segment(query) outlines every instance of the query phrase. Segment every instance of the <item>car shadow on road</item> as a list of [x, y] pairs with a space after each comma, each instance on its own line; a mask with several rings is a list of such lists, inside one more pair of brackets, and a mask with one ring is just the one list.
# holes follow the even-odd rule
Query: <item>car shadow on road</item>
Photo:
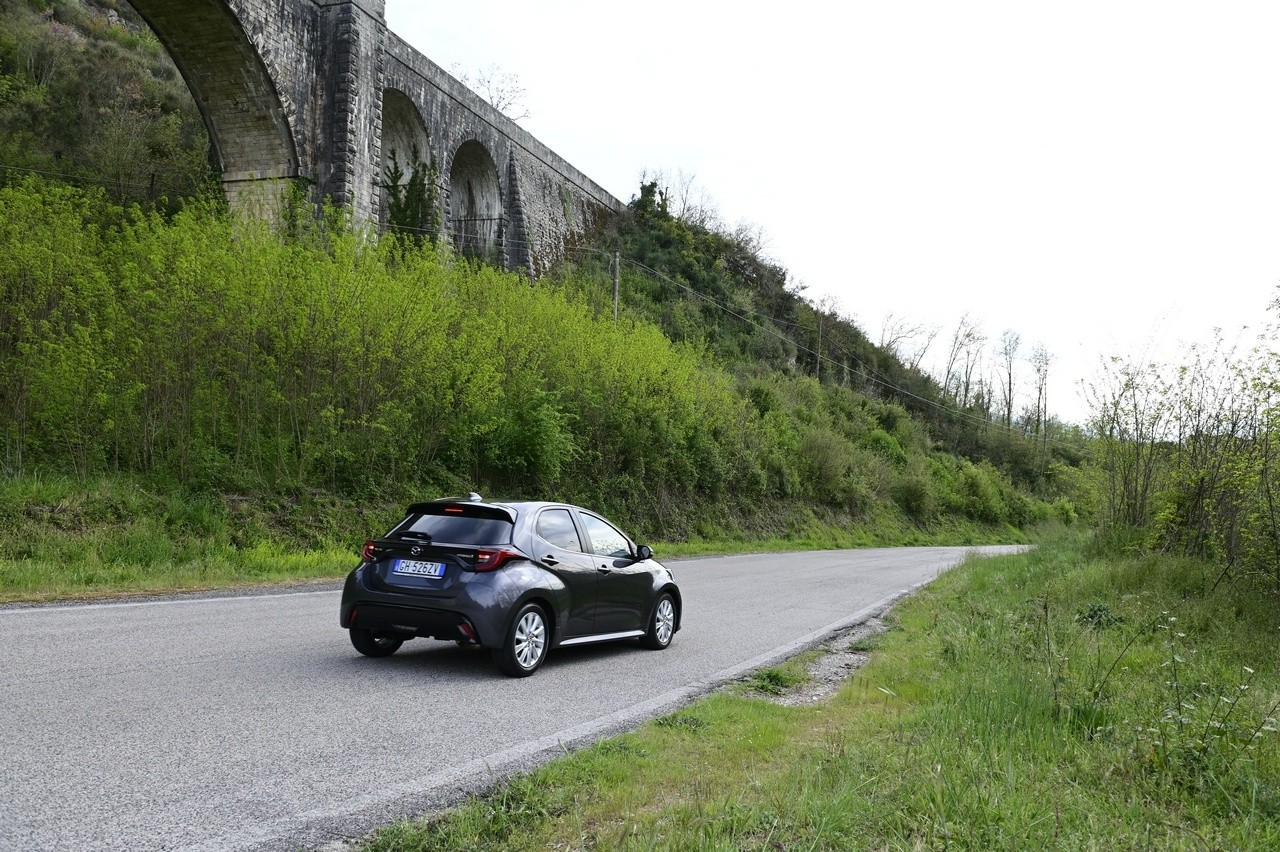
[[[388, 657], [374, 659], [361, 656], [354, 649], [334, 655], [335, 662], [340, 662], [343, 670], [364, 672], [375, 671], [415, 677], [429, 676], [447, 679], [454, 682], [483, 681], [504, 677], [496, 669], [489, 650], [476, 646], [458, 646], [451, 642], [428, 640], [414, 640], [405, 643], [396, 653]], [[617, 660], [619, 665], [626, 665], [627, 658], [642, 657], [649, 654], [634, 641], [613, 642], [553, 649], [535, 676], [558, 671], [566, 672], [585, 667], [593, 670], [600, 662]]]

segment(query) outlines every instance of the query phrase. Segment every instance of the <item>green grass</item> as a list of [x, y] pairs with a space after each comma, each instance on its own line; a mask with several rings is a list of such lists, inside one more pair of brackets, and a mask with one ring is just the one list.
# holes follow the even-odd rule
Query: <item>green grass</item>
[[752, 673], [741, 685], [746, 693], [754, 692], [765, 695], [780, 696], [788, 690], [805, 683], [811, 679], [807, 671], [807, 665], [822, 653], [818, 651], [808, 651], [794, 657], [777, 666], [760, 669]]
[[[312, 491], [288, 495], [227, 494], [216, 496], [160, 488], [127, 476], [91, 478], [25, 476], [0, 478], [0, 602], [109, 597], [124, 594], [159, 593], [340, 578], [355, 564], [359, 544], [398, 521], [407, 498], [373, 505]], [[700, 555], [912, 544], [967, 543], [1022, 540], [1025, 536], [1013, 528], [941, 525], [929, 530], [881, 519], [856, 528], [835, 517], [818, 517], [807, 509], [791, 509], [788, 535], [754, 539], [741, 532], [728, 539], [653, 544], [660, 560]]]
[[315, 494], [287, 498], [213, 497], [180, 492], [156, 492], [128, 478], [103, 478], [87, 481], [64, 478], [25, 477], [0, 480], [0, 602], [104, 597], [132, 593], [185, 591], [341, 577], [356, 562], [356, 547], [368, 525], [386, 526], [388, 518], [372, 520], [356, 508]]
[[[1280, 847], [1280, 752], [1272, 722], [1280, 696], [1275, 598], [1241, 578], [1220, 583], [1213, 565], [1161, 558], [1114, 558], [1093, 554], [1085, 538], [1056, 536], [1031, 554], [969, 561], [899, 606], [892, 631], [876, 638], [872, 661], [826, 704], [786, 708], [732, 689], [502, 784], [491, 796], [470, 801], [442, 818], [390, 826], [368, 843], [367, 850], [536, 849], [1270, 849]], [[781, 691], [792, 679], [785, 666], [759, 672], [755, 679]]]

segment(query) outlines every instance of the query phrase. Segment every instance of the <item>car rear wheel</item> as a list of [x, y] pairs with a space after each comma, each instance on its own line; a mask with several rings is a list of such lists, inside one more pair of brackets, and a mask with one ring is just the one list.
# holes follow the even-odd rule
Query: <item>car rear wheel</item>
[[383, 633], [376, 633], [368, 629], [352, 627], [349, 631], [352, 644], [357, 651], [366, 656], [373, 657], [384, 657], [393, 654], [403, 644], [403, 640], [397, 637]]
[[660, 596], [651, 616], [647, 632], [641, 640], [642, 645], [647, 648], [655, 650], [665, 649], [671, 642], [675, 631], [676, 615], [674, 600], [668, 592]]
[[503, 647], [494, 651], [494, 661], [501, 672], [511, 677], [525, 677], [534, 673], [544, 660], [548, 649], [549, 633], [546, 614], [540, 605], [529, 603], [520, 609], [508, 630]]

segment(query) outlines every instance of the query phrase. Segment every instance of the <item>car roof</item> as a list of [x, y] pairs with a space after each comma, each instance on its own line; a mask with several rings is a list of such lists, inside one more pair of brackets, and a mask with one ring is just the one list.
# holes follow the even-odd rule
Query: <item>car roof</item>
[[516, 515], [521, 515], [544, 507], [573, 508], [585, 511], [590, 511], [572, 504], [549, 501], [485, 501], [475, 494], [470, 497], [452, 497], [411, 504], [408, 508], [408, 513], [427, 513], [443, 505], [459, 505], [510, 512]]

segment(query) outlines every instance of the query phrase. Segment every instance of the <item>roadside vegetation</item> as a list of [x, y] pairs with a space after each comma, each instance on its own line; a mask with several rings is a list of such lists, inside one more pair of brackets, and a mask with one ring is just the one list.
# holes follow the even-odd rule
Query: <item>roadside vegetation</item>
[[383, 528], [407, 500], [474, 490], [493, 498], [552, 497], [596, 507], [651, 541], [723, 548], [766, 542], [790, 546], [1023, 540], [1027, 526], [1053, 518], [1069, 521], [1089, 510], [1085, 475], [1065, 458], [1047, 457], [1036, 481], [1014, 480], [1017, 472], [949, 452], [895, 399], [829, 373], [824, 380], [789, 362], [754, 365], [717, 356], [701, 341], [673, 341], [638, 308], [614, 318], [577, 294], [602, 288], [590, 268], [566, 269], [544, 285], [455, 256], [448, 248], [365, 238], [334, 213], [319, 222], [298, 209], [281, 232], [227, 215], [217, 204], [194, 200], [174, 214], [118, 206], [103, 194], [28, 178], [0, 190], [0, 463], [5, 475], [0, 487], [0, 594], [8, 599], [278, 579], [290, 564], [303, 576], [342, 574], [357, 542]]
[[1276, 383], [1272, 332], [1247, 352], [1225, 345], [1191, 351], [1183, 365], [1114, 363], [1095, 385], [1094, 449], [1099, 511], [1089, 528], [1044, 527], [1027, 554], [968, 561], [897, 606], [891, 631], [856, 646], [872, 658], [831, 700], [813, 707], [780, 706], [768, 700], [803, 681], [796, 663], [756, 672], [738, 685], [624, 735], [500, 784], [493, 793], [437, 818], [387, 827], [366, 844], [369, 850], [586, 848], [603, 849], [951, 848], [980, 849], [1272, 849], [1280, 845], [1280, 677], [1276, 640], [1280, 622], [1275, 481]]
[[1249, 581], [1217, 584], [1217, 565], [1185, 558], [1108, 555], [1086, 532], [1046, 532], [1038, 549], [1024, 555], [972, 560], [897, 606], [894, 628], [871, 643], [871, 662], [826, 703], [804, 707], [779, 706], [767, 698], [801, 678], [792, 667], [756, 673], [743, 690], [729, 690], [499, 785], [493, 793], [434, 820], [388, 826], [363, 848], [385, 852], [434, 849], [980, 849], [1271, 849], [1280, 844], [1280, 754], [1275, 731], [1280, 689], [1276, 660], [1276, 604], [1270, 595]]

